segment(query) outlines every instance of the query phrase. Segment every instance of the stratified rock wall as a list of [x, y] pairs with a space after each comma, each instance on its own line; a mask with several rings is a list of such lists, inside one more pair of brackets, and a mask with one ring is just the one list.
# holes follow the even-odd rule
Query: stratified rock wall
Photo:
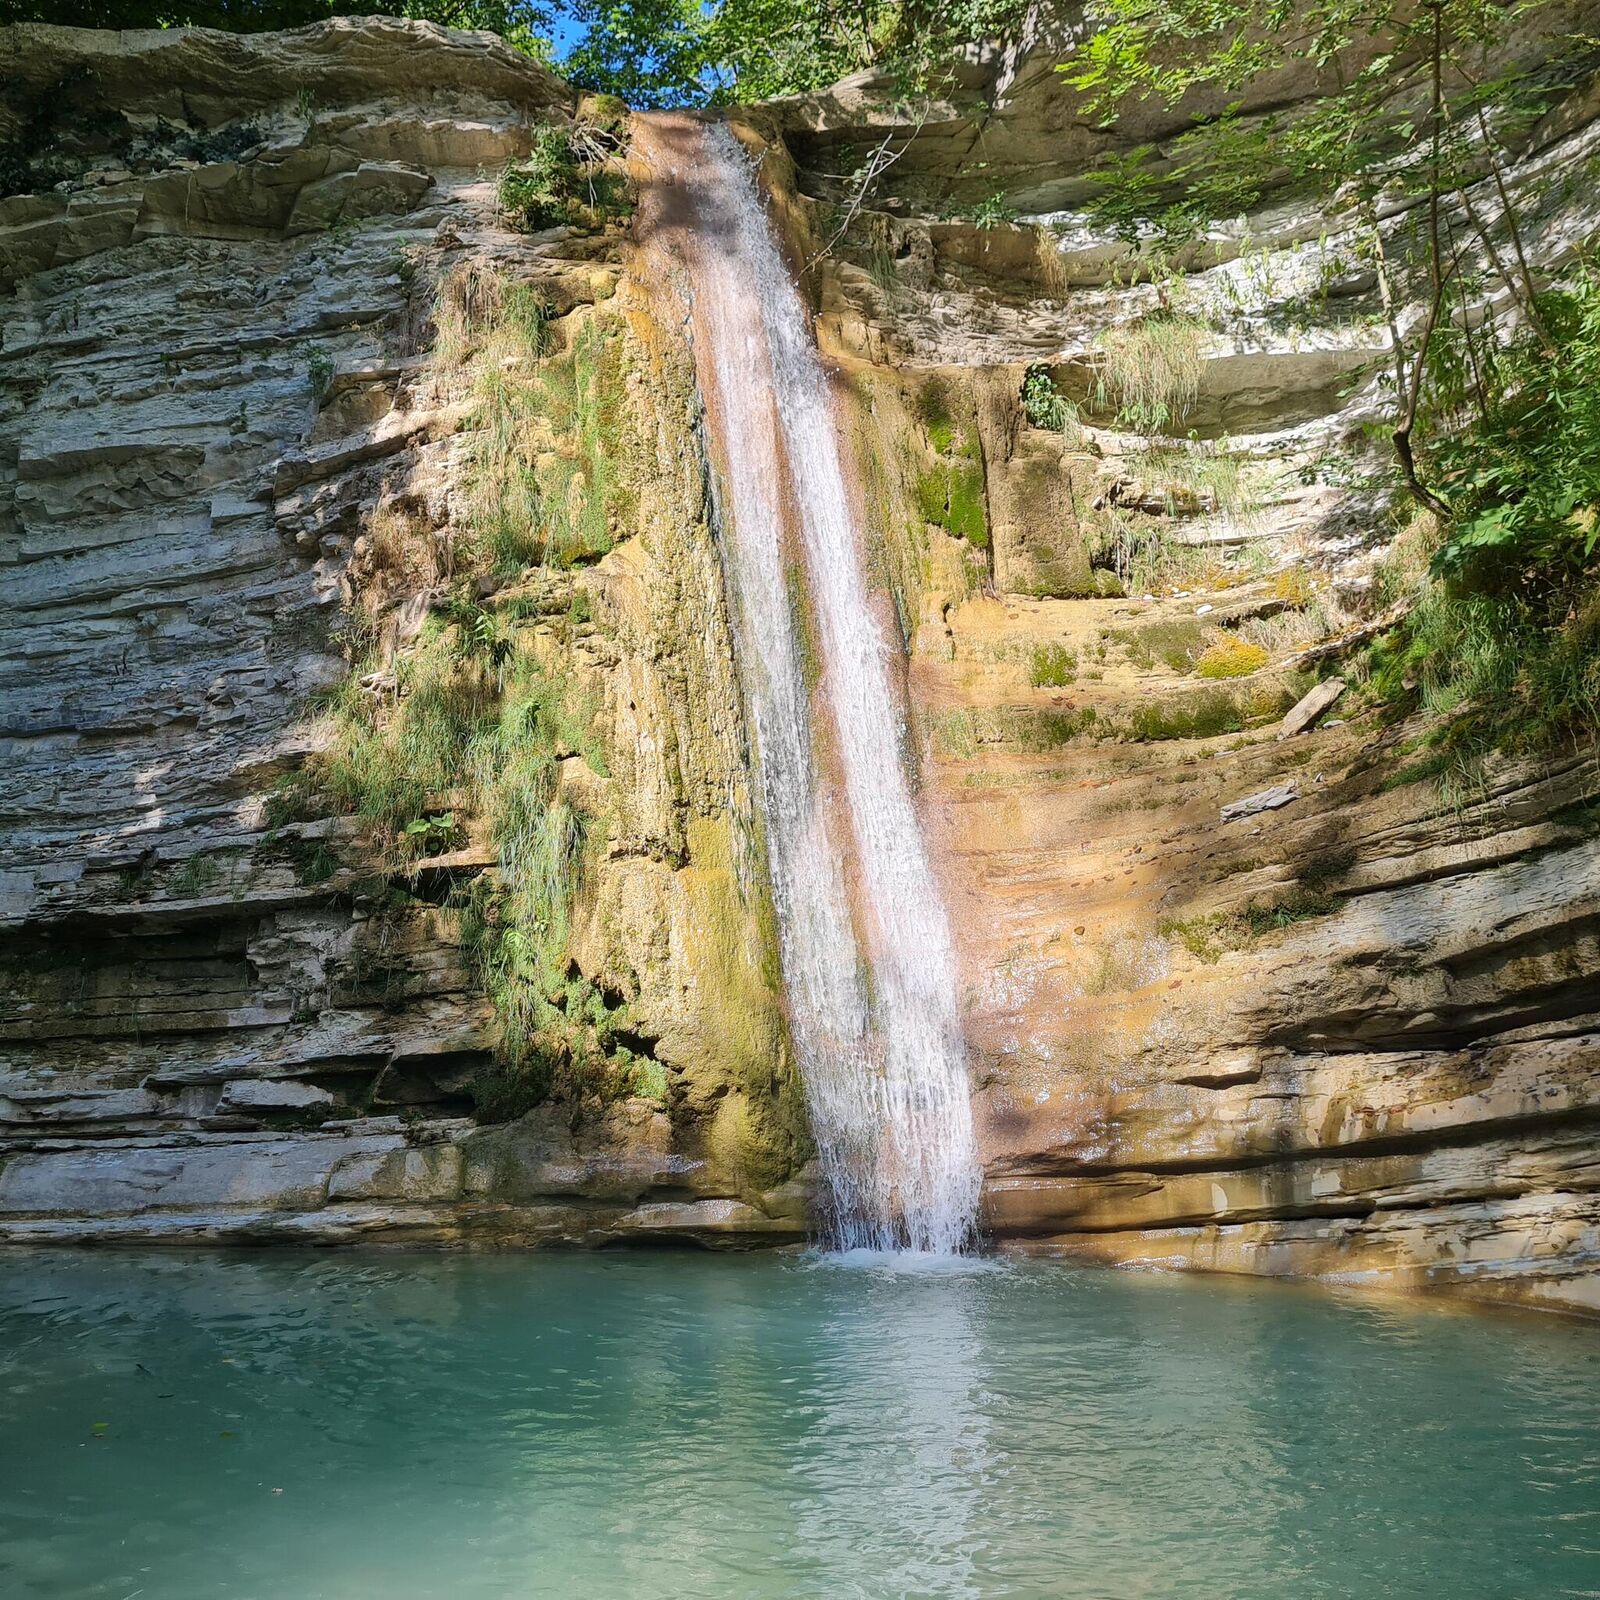
[[[249, 38], [192, 31], [104, 34], [25, 26], [0, 32], [1, 124], [53, 183], [0, 201], [0, 272], [4, 272], [0, 477], [5, 756], [0, 791], [8, 849], [0, 868], [0, 1233], [6, 1238], [382, 1237], [592, 1241], [635, 1233], [795, 1237], [798, 1202], [773, 1190], [803, 1154], [749, 830], [746, 757], [685, 353], [623, 276], [621, 233], [509, 234], [497, 218], [494, 177], [544, 123], [571, 116], [567, 86], [493, 37], [373, 18]], [[443, 277], [475, 262], [533, 288], [560, 343], [604, 307], [624, 358], [637, 518], [597, 567], [531, 574], [526, 633], [532, 650], [559, 649], [594, 707], [611, 775], [568, 760], [562, 784], [586, 782], [612, 823], [574, 934], [573, 962], [595, 986], [630, 1002], [634, 1048], [658, 1064], [665, 1090], [581, 1119], [548, 1105], [508, 1132], [474, 1122], [472, 1086], [490, 1066], [489, 1010], [457, 948], [459, 919], [430, 904], [492, 859], [474, 844], [420, 878], [393, 878], [353, 817], [304, 822], [275, 815], [274, 793], [330, 737], [318, 698], [349, 674], [348, 605], [378, 505], [396, 509], [443, 546], [457, 535], [476, 422], [472, 397], [433, 357], [432, 302]], [[404, 639], [442, 597], [422, 574], [381, 626]]]
[[[1321, 1276], [1600, 1311], [1600, 764], [1592, 744], [1456, 773], [1431, 753], [1422, 716], [1392, 727], [1334, 682], [1300, 720], [1278, 715], [1383, 620], [1391, 514], [1371, 490], [1381, 463], [1359, 427], [1381, 414], [1374, 384], [1391, 359], [1380, 291], [1349, 211], [1281, 204], [1200, 240], [1158, 284], [1132, 247], [1053, 207], [1077, 193], [1074, 160], [1179, 126], [1095, 128], [1039, 53], [987, 66], [993, 107], [940, 124], [909, 148], [816, 276], [821, 328], [853, 395], [881, 562], [908, 630], [928, 805], [964, 950], [967, 1025], [986, 1163], [986, 1224], [1006, 1247], [1120, 1263]], [[1600, 225], [1588, 174], [1600, 150], [1595, 85], [1577, 85], [1502, 159], [1536, 275], [1559, 271]], [[820, 197], [812, 233], [835, 230], [833, 151], [885, 137], [898, 115], [865, 82], [766, 109], [752, 124], [798, 159], [797, 190]], [[1153, 317], [1186, 326], [1193, 385], [1165, 438], [1131, 433], [1102, 389], [1108, 348]], [[1054, 226], [949, 220], [948, 205], [995, 191]], [[1041, 427], [1020, 402], [1030, 371], [1069, 402], [1065, 422]], [[1413, 223], [1400, 211], [1382, 220], [1390, 260], [1406, 282]], [[1505, 286], [1484, 261], [1483, 296], [1504, 314]], [[1486, 176], [1474, 204], [1495, 225], [1501, 202]], [[1118, 539], [1166, 552], [1154, 575]], [[981, 514], [958, 490], [981, 462]], [[1510, 57], [1532, 71], [1537, 42], [1518, 37]]]
[[[634, 1236], [751, 1242], [802, 1234], [806, 1177], [692, 386], [672, 286], [640, 282], [621, 231], [509, 234], [495, 214], [494, 173], [574, 108], [567, 88], [490, 37], [375, 19], [272, 35], [0, 33], [0, 135], [30, 147], [41, 181], [0, 202], [0, 559], [5, 560], [4, 995], [0, 1018], [0, 1238], [339, 1238], [594, 1243]], [[1592, 748], [1490, 764], [1466, 781], [1429, 765], [1421, 722], [1381, 725], [1352, 686], [1279, 723], [1308, 682], [1383, 620], [1385, 519], [1364, 437], [1388, 343], [1381, 298], [1350, 215], [1279, 205], [1205, 241], [1159, 286], [1121, 242], [1061, 213], [1096, 154], [1174, 131], [1154, 110], [1107, 134], [1070, 99], [1042, 43], [982, 62], [820, 264], [838, 147], [878, 140], [896, 121], [867, 83], [739, 116], [808, 270], [857, 453], [872, 564], [907, 641], [910, 749], [959, 934], [990, 1232], [1007, 1247], [1127, 1263], [1331, 1277], [1600, 1310], [1600, 771]], [[563, 346], [601, 317], [622, 351], [633, 522], [598, 565], [532, 574], [518, 592], [533, 649], [559, 653], [595, 707], [605, 772], [564, 751], [560, 786], [608, 819], [570, 939], [573, 969], [616, 1004], [667, 1087], [582, 1114], [556, 1103], [495, 1127], [469, 1116], [492, 1033], [442, 894], [492, 862], [479, 837], [398, 884], [351, 817], [286, 822], [268, 801], [329, 736], [317, 698], [348, 675], [347, 612], [379, 505], [448, 541], [459, 519], [475, 424], [471, 398], [434, 357], [431, 299], [444, 274], [471, 262], [535, 285]], [[1595, 231], [1596, 88], [1579, 84], [1506, 156], [1535, 270], [1548, 275]], [[1177, 306], [1189, 320], [1193, 386], [1169, 439], [1124, 433], [1102, 391], [1107, 336]], [[998, 189], [1058, 230], [951, 219]], [[1073, 405], [1064, 425], [1039, 426], [1018, 398], [1030, 368]], [[441, 599], [422, 580], [383, 616], [391, 648]], [[1407, 216], [1382, 221], [1403, 280]], [[39, 166], [44, 108], [65, 160]], [[1159, 578], [1126, 540], [1167, 551]]]

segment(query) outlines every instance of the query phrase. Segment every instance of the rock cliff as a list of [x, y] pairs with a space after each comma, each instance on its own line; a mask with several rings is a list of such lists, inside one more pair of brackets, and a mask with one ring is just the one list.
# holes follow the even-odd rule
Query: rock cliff
[[[1424, 743], [1427, 716], [1396, 722], [1341, 678], [1419, 569], [1375, 494], [1370, 422], [1387, 357], [1387, 314], [1354, 211], [1280, 198], [1162, 263], [1072, 211], [1089, 158], [1176, 131], [1143, 111], [1107, 131], [1082, 112], [1041, 50], [977, 68], [972, 105], [924, 128], [841, 233], [838, 149], [905, 134], [868, 79], [752, 117], [752, 138], [781, 140], [795, 159], [797, 229], [837, 247], [816, 272], [821, 334], [847, 377], [887, 572], [907, 628], [929, 806], [964, 947], [966, 1010], [986, 1168], [985, 1222], [1010, 1248], [1121, 1263], [1326, 1277], [1592, 1311], [1600, 1307], [1595, 1085], [1600, 1043], [1600, 766], [1592, 743], [1455, 772]], [[1573, 86], [1507, 156], [1506, 180], [1541, 274], [1566, 264], [1600, 224], [1588, 182], [1600, 149], [1593, 83]], [[1152, 373], [1183, 367], [1170, 419], [1147, 415]], [[1391, 259], [1404, 261], [1415, 223], [1400, 209], [1380, 222]], [[1549, 71], [1532, 36], [1513, 39], [1505, 71]], [[1025, 214], [1012, 222], [972, 207], [997, 188]], [[1473, 201], [1497, 218], [1503, 202], [1486, 176]], [[1505, 292], [1484, 262], [1484, 299]]]
[[[511, 229], [494, 177], [580, 113], [566, 86], [488, 37], [369, 18], [265, 37], [7, 30], [2, 121], [23, 172], [0, 207], [5, 713], [0, 1231], [6, 1239], [263, 1238], [597, 1242], [640, 1236], [752, 1242], [803, 1234], [807, 1175], [687, 351], [619, 220]], [[740, 116], [804, 260], [857, 451], [876, 571], [900, 617], [923, 799], [958, 926], [990, 1233], [1011, 1247], [1121, 1262], [1326, 1276], [1600, 1311], [1600, 767], [1591, 748], [1451, 775], [1420, 754], [1421, 723], [1392, 723], [1330, 673], [1383, 618], [1406, 563], [1374, 495], [1364, 434], [1386, 348], [1384, 307], [1348, 216], [1286, 201], [1219, 233], [1158, 284], [1129, 246], [1068, 211], [1105, 136], [1064, 97], [1040, 42], [974, 69], [973, 103], [928, 126], [863, 211], [840, 218], [835, 156], [893, 129], [869, 82]], [[352, 702], [396, 718], [442, 611], [461, 640], [491, 603], [567, 711], [549, 751], [554, 801], [588, 818], [582, 878], [560, 956], [564, 1072], [599, 1038], [604, 1087], [509, 1104], [494, 1056], [504, 1039], [460, 906], [498, 858], [469, 797], [430, 792], [403, 858], [358, 805], [307, 807], [296, 775], [328, 765]], [[589, 361], [607, 420], [563, 491], [586, 506], [610, 483], [597, 536], [511, 573], [464, 564], [494, 419], [494, 374]], [[1591, 237], [1600, 99], [1579, 83], [1508, 158], [1540, 271]], [[489, 282], [538, 297], [538, 341], [511, 353], [474, 333], [474, 296]], [[1182, 415], [1130, 432], [1125, 392], [1159, 356]], [[1023, 220], [962, 217], [998, 184]], [[1154, 311], [1180, 324], [1177, 349], [1138, 343]], [[570, 447], [541, 434], [535, 476]]]
[[[0, 1096], [0, 1209], [7, 1238], [468, 1237], [586, 1241], [661, 1230], [798, 1237], [802, 1213], [782, 1184], [804, 1136], [772, 983], [759, 867], [751, 868], [744, 747], [685, 353], [652, 326], [650, 305], [622, 277], [619, 226], [513, 233], [501, 224], [494, 176], [545, 128], [570, 125], [575, 99], [561, 82], [493, 38], [372, 18], [250, 38], [191, 31], [108, 35], [25, 26], [0, 35], [11, 146], [49, 186], [0, 200], [0, 257], [7, 278], [0, 447], [5, 556], [4, 1008]], [[520, 646], [572, 685], [595, 761], [555, 749], [563, 790], [582, 789], [607, 826], [570, 939], [572, 967], [638, 1063], [635, 1088], [575, 1119], [571, 1106], [542, 1105], [508, 1138], [493, 1122], [492, 1017], [444, 900], [492, 859], [480, 834], [397, 870], [362, 819], [294, 805], [294, 776], [339, 737], [328, 713], [373, 634], [380, 681], [448, 592], [483, 436], [482, 361], [438, 352], [439, 285], [525, 287], [547, 346], [605, 350], [624, 425], [611, 464], [627, 484], [595, 562], [532, 566], [523, 582], [459, 573], [515, 610]]]

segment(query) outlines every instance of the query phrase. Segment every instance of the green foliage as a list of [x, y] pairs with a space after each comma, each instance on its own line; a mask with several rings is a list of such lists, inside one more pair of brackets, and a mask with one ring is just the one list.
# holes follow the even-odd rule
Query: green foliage
[[460, 602], [451, 609], [457, 626], [455, 649], [459, 659], [479, 664], [498, 675], [502, 675], [517, 646], [498, 612], [465, 602]]
[[579, 124], [573, 129], [547, 124], [535, 129], [532, 152], [525, 159], [507, 161], [497, 184], [497, 200], [508, 225], [521, 231], [532, 232], [564, 224], [587, 229], [628, 214], [631, 204], [624, 175], [609, 160], [620, 151], [622, 141], [599, 124]]
[[970, 221], [981, 230], [990, 230], [998, 227], [1012, 225], [1017, 221], [1018, 213], [1009, 203], [1003, 192], [996, 192], [966, 208], [956, 210], [952, 214], [955, 218]]
[[431, 856], [449, 850], [460, 842], [462, 831], [455, 812], [447, 810], [414, 818], [398, 829], [397, 841], [401, 849], [414, 857]]
[[1586, 264], [1560, 289], [1541, 296], [1539, 304], [1548, 343], [1528, 334], [1508, 345], [1488, 349], [1487, 406], [1470, 427], [1441, 439], [1432, 453], [1457, 523], [1434, 555], [1433, 572], [1474, 588], [1503, 587], [1530, 576], [1538, 587], [1560, 586], [1593, 568], [1600, 543], [1600, 274]]
[[650, 108], [704, 100], [716, 75], [713, 20], [696, 0], [581, 0], [572, 8], [586, 27], [560, 66], [564, 76], [580, 88], [608, 91], [635, 107]]
[[584, 884], [586, 852], [600, 825], [558, 794], [558, 763], [577, 755], [603, 775], [605, 766], [591, 699], [519, 647], [502, 613], [459, 603], [446, 618], [432, 618], [412, 650], [399, 664], [393, 701], [348, 686], [334, 706], [335, 738], [316, 764], [313, 781], [335, 807], [369, 819], [386, 837], [398, 867], [456, 848], [467, 836], [469, 819], [478, 819], [494, 850], [496, 866], [455, 899], [465, 952], [494, 1009], [497, 1064], [474, 1088], [480, 1115], [493, 1120], [519, 1114], [551, 1093], [631, 1092], [634, 1057], [613, 1039], [623, 1016], [572, 970], [568, 951], [573, 905]]
[[[718, 0], [699, 16], [691, 16], [685, 31], [696, 32], [701, 70], [682, 98], [691, 100], [709, 90], [714, 101], [746, 102], [821, 88], [870, 66], [890, 76], [904, 95], [921, 95], [950, 86], [966, 49], [975, 39], [1016, 37], [1028, 10], [1025, 0], [863, 0], [852, 6], [816, 5], [809, 0]], [[685, 12], [699, 11], [684, 0]]]
[[1365, 661], [1372, 694], [1400, 712], [1420, 708], [1437, 721], [1425, 739], [1430, 752], [1408, 777], [1470, 776], [1491, 750], [1536, 751], [1579, 737], [1592, 739], [1600, 725], [1600, 597], [1592, 583], [1561, 591], [1560, 610], [1551, 614], [1552, 595], [1464, 593], [1444, 583], [1430, 584], [1402, 622], [1370, 646]]
[[1034, 363], [1026, 369], [1021, 387], [1020, 396], [1024, 412], [1033, 426], [1050, 431], [1063, 432], [1076, 423], [1077, 414], [1072, 402], [1058, 391], [1048, 366]]
[[326, 395], [334, 375], [335, 365], [331, 356], [324, 349], [314, 348], [309, 358], [307, 371], [309, 387], [314, 397], [319, 401]]
[[[1433, 50], [1435, 8], [1396, 0], [1270, 0], [1264, 7], [1249, 0], [1100, 0], [1100, 25], [1058, 69], [1107, 122], [1126, 113], [1129, 104], [1152, 98], [1173, 107], [1189, 95], [1206, 102], [1260, 88], [1270, 75], [1307, 62], [1330, 67], [1337, 91], [1296, 105], [1292, 115], [1246, 115], [1235, 101], [1156, 150], [1148, 145], [1090, 174], [1107, 186], [1102, 217], [1132, 239], [1148, 229], [1183, 238], [1215, 219], [1235, 216], [1259, 202], [1267, 185], [1327, 193], [1348, 182], [1366, 196], [1398, 183], [1414, 192], [1431, 179], [1425, 165], [1411, 158], [1434, 130], [1398, 92], [1408, 74], [1422, 75]], [[1524, 40], [1534, 32], [1541, 9], [1560, 20], [1549, 0], [1508, 8], [1490, 0], [1441, 0], [1439, 42], [1449, 83], [1457, 93], [1447, 131], [1455, 161], [1466, 161], [1475, 106], [1489, 103], [1528, 119], [1546, 104], [1537, 75], [1523, 73], [1516, 84], [1485, 81], [1479, 65], [1481, 48], [1516, 27]]]
[[1433, 444], [1429, 455], [1455, 514], [1422, 569], [1427, 550], [1414, 529], [1404, 531], [1377, 577], [1378, 600], [1409, 605], [1404, 619], [1369, 648], [1364, 661], [1371, 695], [1398, 713], [1421, 709], [1432, 721], [1418, 758], [1390, 775], [1392, 785], [1433, 778], [1446, 795], [1459, 799], [1481, 786], [1483, 762], [1493, 751], [1534, 752], [1595, 735], [1600, 725], [1600, 369], [1600, 280], [1586, 263], [1564, 284], [1539, 298], [1541, 326], [1479, 354], [1476, 404], [1456, 428]]
[[[1172, 260], [1212, 222], [1241, 215], [1272, 194], [1338, 195], [1365, 239], [1385, 305], [1421, 296], [1425, 315], [1391, 320], [1392, 362], [1377, 378], [1392, 411], [1388, 429], [1400, 478], [1415, 502], [1444, 517], [1452, 508], [1419, 466], [1420, 443], [1459, 432], [1464, 390], [1487, 412], [1495, 336], [1476, 329], [1482, 298], [1461, 258], [1460, 234], [1477, 235], [1473, 250], [1494, 265], [1500, 288], [1524, 324], [1539, 331], [1543, 312], [1523, 251], [1517, 199], [1503, 183], [1502, 158], [1563, 93], [1593, 73], [1598, 42], [1565, 32], [1564, 11], [1552, 1], [1445, 0], [1417, 6], [1406, 0], [1274, 0], [1264, 8], [1247, 0], [1101, 0], [1100, 24], [1060, 69], [1107, 122], [1148, 98], [1175, 109], [1186, 101], [1203, 113], [1176, 136], [1106, 163], [1099, 171], [1098, 219], [1161, 260]], [[1278, 72], [1310, 62], [1333, 89], [1286, 112], [1246, 113], [1235, 93], [1271, 107]], [[1465, 555], [1517, 542], [1503, 494], [1476, 512], [1457, 549]], [[1520, 60], [1540, 60], [1533, 43], [1543, 25], [1545, 61], [1498, 80], [1484, 74], [1483, 61], [1514, 43]], [[1491, 176], [1502, 201], [1498, 244], [1469, 196], [1468, 185]]]

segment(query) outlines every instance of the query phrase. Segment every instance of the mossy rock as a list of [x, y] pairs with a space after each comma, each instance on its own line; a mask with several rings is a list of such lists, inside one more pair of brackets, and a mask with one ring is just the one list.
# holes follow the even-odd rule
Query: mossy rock
[[920, 475], [917, 482], [918, 507], [925, 519], [980, 549], [987, 549], [989, 544], [983, 469], [977, 462], [960, 460], [940, 464]]

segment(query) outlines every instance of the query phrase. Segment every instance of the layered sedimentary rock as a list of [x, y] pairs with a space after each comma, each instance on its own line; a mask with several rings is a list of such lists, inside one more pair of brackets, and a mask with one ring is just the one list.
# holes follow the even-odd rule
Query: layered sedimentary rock
[[[0, 257], [6, 269], [0, 457], [5, 663], [4, 1061], [0, 1063], [0, 1208], [6, 1237], [464, 1237], [584, 1241], [665, 1231], [798, 1236], [798, 1202], [779, 1192], [803, 1137], [737, 819], [748, 812], [744, 745], [684, 351], [656, 334], [648, 305], [621, 285], [619, 229], [511, 234], [497, 215], [494, 176], [574, 106], [566, 86], [492, 37], [374, 19], [266, 36], [13, 29], [0, 36], [11, 131], [49, 125], [20, 148], [49, 162], [50, 188], [0, 201]], [[532, 290], [554, 343], [571, 344], [603, 306], [629, 410], [627, 454], [640, 465], [633, 517], [598, 566], [533, 572], [519, 605], [529, 650], [557, 652], [583, 688], [610, 772], [565, 761], [562, 783], [588, 786], [611, 823], [573, 941], [573, 967], [627, 1016], [634, 1053], [660, 1066], [658, 1089], [576, 1122], [571, 1108], [543, 1107], [509, 1139], [472, 1117], [475, 1087], [492, 1068], [489, 1008], [459, 950], [459, 919], [435, 903], [492, 859], [470, 839], [427, 874], [392, 873], [356, 818], [279, 816], [274, 796], [331, 735], [319, 699], [350, 674], [352, 601], [379, 506], [441, 548], [457, 536], [478, 429], [473, 396], [435, 359], [432, 314], [441, 279], [481, 269]], [[445, 595], [415, 569], [379, 621], [392, 647]]]
[[[1381, 291], [1352, 213], [1284, 202], [1212, 234], [1163, 275], [1083, 217], [1049, 211], [1053, 228], [948, 219], [949, 204], [999, 185], [1037, 214], [1079, 193], [1073, 156], [1173, 130], [1093, 127], [1040, 60], [992, 64], [1003, 79], [978, 165], [959, 148], [957, 120], [904, 157], [819, 276], [820, 327], [846, 378], [890, 581], [906, 619], [930, 810], [964, 947], [965, 1007], [986, 1168], [985, 1221], [1008, 1247], [1120, 1263], [1323, 1276], [1590, 1311], [1600, 1307], [1600, 1121], [1594, 1101], [1600, 1026], [1600, 765], [1589, 742], [1455, 773], [1425, 745], [1425, 715], [1395, 724], [1355, 687], [1324, 680], [1295, 715], [1290, 705], [1394, 612], [1394, 520], [1372, 495], [1361, 423], [1381, 414], [1373, 385], [1390, 358]], [[1503, 159], [1537, 274], [1564, 267], [1600, 222], [1583, 178], [1600, 147], [1592, 86], [1576, 86]], [[753, 137], [787, 139], [815, 233], [832, 226], [832, 148], [893, 126], [859, 85], [753, 118]], [[1152, 319], [1187, 322], [1192, 375], [1178, 425], [1135, 436], [1105, 393], [1108, 348]], [[1178, 563], [1158, 582], [1116, 550], [1115, 526], [1162, 541]], [[1030, 373], [1071, 403], [1066, 419], [1043, 427], [1021, 402]], [[1382, 220], [1391, 262], [1406, 261], [1410, 220], [1400, 211]], [[1502, 215], [1488, 176], [1473, 193], [1480, 215]], [[1484, 301], [1505, 306], [1505, 284], [1485, 262]], [[1513, 41], [1524, 71], [1539, 68], [1537, 41]]]
[[[598, 1242], [636, 1236], [753, 1242], [802, 1236], [808, 1168], [781, 1016], [744, 732], [677, 300], [638, 277], [624, 228], [513, 234], [496, 211], [494, 172], [575, 108], [565, 86], [487, 37], [372, 20], [261, 38], [11, 30], [2, 46], [12, 134], [55, 93], [71, 161], [1, 204], [0, 500], [6, 573], [5, 1058], [0, 1067], [0, 1231], [6, 1239], [210, 1237]], [[740, 118], [808, 273], [858, 459], [872, 574], [892, 596], [907, 652], [911, 761], [954, 916], [991, 1235], [1012, 1246], [1117, 1262], [1324, 1275], [1593, 1311], [1600, 1281], [1600, 900], [1593, 751], [1494, 759], [1463, 783], [1429, 767], [1421, 721], [1385, 723], [1352, 683], [1279, 720], [1385, 616], [1389, 524], [1369, 488], [1365, 421], [1388, 343], [1380, 295], [1350, 216], [1285, 203], [1213, 237], [1173, 281], [1144, 283], [1123, 242], [1055, 212], [1059, 235], [939, 215], [1004, 188], [1022, 212], [1064, 206], [1104, 136], [1064, 98], [1044, 46], [974, 69], [994, 119], [932, 122], [824, 261], [835, 149], [880, 136], [892, 119], [861, 85]], [[429, 321], [439, 282], [474, 262], [536, 287], [559, 349], [602, 322], [620, 354], [632, 507], [602, 560], [529, 577], [515, 591], [532, 648], [558, 655], [592, 701], [604, 772], [564, 750], [560, 784], [609, 822], [572, 929], [571, 960], [660, 1080], [603, 1108], [551, 1102], [496, 1126], [473, 1112], [494, 1029], [442, 891], [491, 865], [476, 835], [414, 874], [391, 871], [352, 816], [284, 821], [268, 801], [329, 736], [318, 698], [349, 677], [347, 613], [381, 506], [445, 541], [463, 517], [477, 420]], [[1507, 155], [1536, 271], [1550, 274], [1592, 233], [1596, 93], [1579, 83]], [[1101, 394], [1107, 338], [1176, 299], [1187, 309], [1193, 383], [1175, 439], [1133, 437]], [[1183, 561], [1147, 589], [1108, 529], [1164, 539]], [[412, 635], [441, 597], [420, 580], [382, 614], [391, 644]], [[1030, 368], [1076, 407], [1076, 423], [1041, 427], [1020, 402]], [[1132, 120], [1112, 137], [1132, 143], [1171, 131]], [[1384, 219], [1403, 258], [1404, 215]]]

